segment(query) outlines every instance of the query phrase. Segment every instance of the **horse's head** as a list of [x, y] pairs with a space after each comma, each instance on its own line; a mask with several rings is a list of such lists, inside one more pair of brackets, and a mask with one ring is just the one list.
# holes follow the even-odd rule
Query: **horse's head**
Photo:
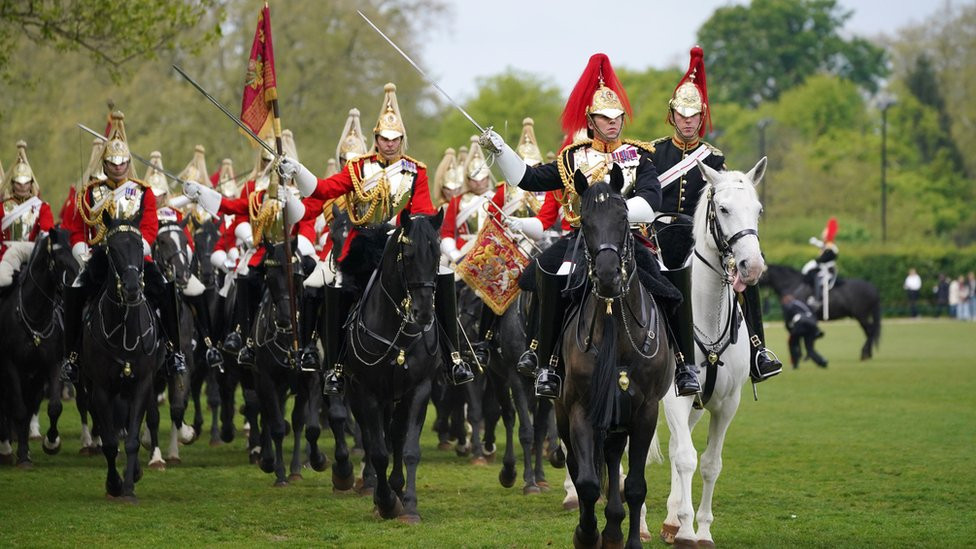
[[393, 234], [396, 240], [393, 244], [397, 252], [397, 263], [396, 268], [405, 287], [407, 298], [401, 305], [410, 320], [426, 327], [432, 322], [434, 313], [434, 293], [440, 257], [439, 246], [439, 230], [443, 217], [443, 211], [433, 216], [418, 215], [414, 216], [405, 213], [400, 216], [400, 229]]
[[583, 237], [588, 266], [588, 274], [597, 296], [606, 299], [616, 298], [623, 294], [634, 270], [633, 240], [630, 234], [626, 202], [620, 192], [623, 184], [623, 176], [619, 166], [615, 164], [610, 173], [610, 183], [599, 182], [588, 186], [585, 176], [579, 170], [573, 175], [576, 189], [581, 198], [581, 233]]
[[328, 238], [331, 240], [333, 247], [333, 256], [338, 256], [352, 227], [352, 223], [348, 214], [345, 210], [341, 209], [334, 203], [331, 206], [331, 219]]
[[733, 284], [739, 292], [747, 285], [755, 285], [764, 271], [765, 265], [760, 246], [758, 231], [758, 223], [762, 208], [755, 189], [765, 172], [767, 162], [764, 156], [748, 173], [737, 171], [717, 171], [698, 161], [698, 165], [707, 183], [695, 214], [695, 238], [697, 245], [720, 257], [720, 265], [732, 278]]
[[170, 224], [161, 227], [153, 247], [153, 258], [169, 280], [174, 281], [178, 288], [185, 289], [191, 274], [191, 251], [188, 237], [181, 224]]
[[144, 299], [143, 260], [143, 239], [139, 227], [132, 224], [124, 223], [112, 223], [108, 225], [105, 239], [108, 262], [116, 283], [116, 292], [118, 299], [126, 305], [136, 305]]
[[78, 274], [79, 266], [72, 254], [68, 230], [58, 227], [54, 227], [42, 238], [38, 240], [35, 248], [36, 260], [45, 262], [45, 268], [53, 276], [58, 288], [71, 284]]

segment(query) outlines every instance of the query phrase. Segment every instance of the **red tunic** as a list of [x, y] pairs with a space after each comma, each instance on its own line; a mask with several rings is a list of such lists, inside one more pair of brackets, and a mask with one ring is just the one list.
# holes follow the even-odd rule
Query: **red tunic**
[[[45, 202], [41, 201], [39, 208], [38, 216], [26, 240], [33, 242], [41, 231], [50, 231], [53, 226], [53, 215], [49, 204]], [[11, 240], [11, 232], [9, 226], [6, 230], [0, 231], [0, 258], [2, 258], [7, 248], [6, 241]], [[4, 208], [0, 207], [0, 225], [1, 227], [5, 214]], [[15, 200], [11, 198], [4, 202]]]
[[[142, 238], [146, 240], [150, 246], [154, 243], [158, 232], [157, 204], [155, 196], [150, 188], [139, 181], [133, 181], [141, 192], [139, 220], [139, 227]], [[70, 242], [72, 246], [80, 242], [85, 242], [89, 244], [96, 232], [93, 228], [86, 225], [81, 215], [73, 215], [64, 220], [65, 227], [70, 233]], [[90, 211], [93, 201], [91, 187], [85, 193], [82, 206], [87, 217], [90, 215]], [[102, 184], [112, 189], [116, 188], [116, 184], [107, 181]], [[146, 256], [146, 261], [152, 261], [151, 257]]]

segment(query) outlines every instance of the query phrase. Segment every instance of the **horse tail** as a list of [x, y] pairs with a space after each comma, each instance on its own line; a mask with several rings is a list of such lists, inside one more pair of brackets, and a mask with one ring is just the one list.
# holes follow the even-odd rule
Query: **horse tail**
[[881, 302], [879, 297], [874, 306], [872, 312], [872, 324], [871, 343], [875, 350], [879, 349], [880, 344], [882, 313]]
[[609, 428], [613, 411], [615, 375], [615, 365], [617, 358], [617, 332], [615, 320], [612, 314], [606, 314], [603, 320], [602, 340], [590, 382], [589, 408], [588, 417], [594, 429], [599, 432], [604, 432]]
[[647, 463], [664, 464], [664, 457], [661, 451], [657, 428], [655, 430], [651, 440], [647, 457]]

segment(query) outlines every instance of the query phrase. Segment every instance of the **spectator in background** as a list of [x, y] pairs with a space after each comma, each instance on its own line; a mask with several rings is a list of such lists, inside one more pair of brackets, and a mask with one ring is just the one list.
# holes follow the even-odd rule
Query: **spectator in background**
[[969, 271], [967, 281], [969, 289], [968, 312], [968, 320], [972, 321], [976, 321], [976, 273], [973, 271]]
[[940, 317], [943, 313], [948, 314], [949, 283], [944, 273], [940, 273], [938, 276], [938, 282], [933, 288], [935, 307], [935, 317]]
[[969, 320], [969, 302], [971, 295], [971, 288], [969, 287], [968, 280], [964, 275], [960, 275], [957, 280], [959, 293], [956, 318], [960, 320]]
[[800, 300], [796, 299], [790, 294], [785, 294], [781, 300], [784, 321], [789, 333], [789, 347], [792, 365], [794, 369], [798, 368], [799, 362], [802, 356], [801, 345], [801, 340], [806, 348], [807, 355], [815, 364], [826, 369], [828, 362], [814, 348], [815, 340], [824, 334], [818, 328], [816, 318], [808, 306]]
[[948, 303], [949, 307], [949, 316], [953, 318], [957, 316], [960, 299], [960, 283], [961, 277], [956, 279], [952, 279], [949, 285]]
[[908, 274], [905, 279], [903, 287], [906, 293], [908, 299], [911, 317], [918, 317], [917, 303], [919, 296], [922, 283], [920, 277], [917, 273], [915, 268], [910, 268]]

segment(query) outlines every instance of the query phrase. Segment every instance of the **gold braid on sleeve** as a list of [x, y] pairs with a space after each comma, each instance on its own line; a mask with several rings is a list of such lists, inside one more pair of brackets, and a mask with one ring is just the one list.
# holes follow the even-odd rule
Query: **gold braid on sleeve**
[[573, 175], [569, 173], [568, 166], [570, 152], [574, 147], [568, 146], [560, 153], [560, 157], [556, 162], [559, 174], [563, 184], [565, 192], [561, 196], [556, 198], [561, 204], [564, 214], [564, 219], [571, 225], [575, 226], [579, 224], [580, 216], [573, 212], [571, 208], [573, 197], [577, 194], [575, 189]]
[[259, 192], [253, 192], [249, 197], [249, 216], [251, 221], [254, 246], [259, 245], [263, 236], [264, 232], [268, 225], [274, 221], [280, 209], [280, 205], [277, 200], [268, 200], [260, 201]]

